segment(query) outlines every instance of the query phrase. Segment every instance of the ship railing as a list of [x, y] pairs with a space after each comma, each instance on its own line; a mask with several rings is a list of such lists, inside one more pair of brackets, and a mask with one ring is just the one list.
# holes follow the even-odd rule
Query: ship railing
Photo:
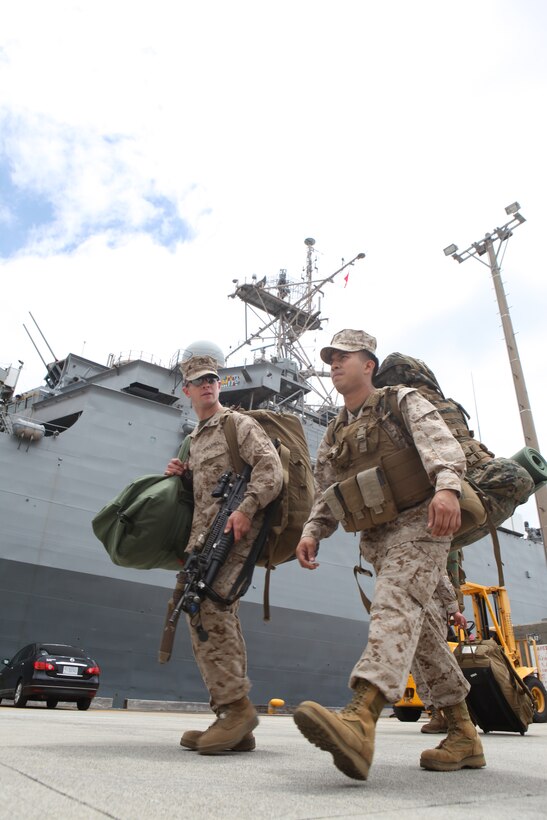
[[188, 358], [188, 351], [180, 349], [178, 349], [172, 356], [169, 362], [169, 368], [170, 372], [176, 371], [180, 363], [186, 358]]
[[12, 425], [11, 419], [8, 413], [7, 413], [4, 405], [0, 405], [0, 433], [4, 433], [11, 434], [13, 430]]
[[163, 367], [162, 361], [152, 354], [144, 351], [130, 350], [126, 352], [122, 352], [117, 355], [111, 353], [108, 357], [107, 362], [107, 367], [111, 368], [116, 367], [136, 361], [142, 361]]

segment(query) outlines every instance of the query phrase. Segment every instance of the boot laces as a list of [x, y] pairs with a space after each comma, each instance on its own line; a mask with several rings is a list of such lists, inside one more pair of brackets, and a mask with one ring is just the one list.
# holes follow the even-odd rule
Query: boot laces
[[342, 714], [346, 714], [355, 715], [360, 713], [366, 705], [368, 707], [368, 700], [371, 692], [366, 684], [362, 684], [359, 688], [355, 689], [352, 699], [342, 710]]

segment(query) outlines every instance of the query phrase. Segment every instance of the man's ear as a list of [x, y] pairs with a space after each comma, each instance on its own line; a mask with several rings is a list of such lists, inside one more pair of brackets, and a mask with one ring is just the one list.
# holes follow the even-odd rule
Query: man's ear
[[189, 391], [186, 385], [182, 388], [184, 395], [185, 393], [186, 397], [189, 397]]

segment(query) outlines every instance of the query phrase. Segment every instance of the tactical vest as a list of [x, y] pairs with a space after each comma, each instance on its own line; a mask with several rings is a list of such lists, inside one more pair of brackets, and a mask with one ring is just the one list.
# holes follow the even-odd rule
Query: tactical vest
[[341, 522], [346, 531], [353, 532], [370, 529], [393, 520], [401, 512], [433, 496], [434, 491], [416, 448], [404, 424], [397, 400], [397, 388], [387, 387], [375, 391], [367, 398], [360, 418], [344, 426], [345, 410], [330, 423], [326, 436], [331, 447], [327, 455], [335, 470], [337, 481], [324, 492], [323, 497], [337, 520]]

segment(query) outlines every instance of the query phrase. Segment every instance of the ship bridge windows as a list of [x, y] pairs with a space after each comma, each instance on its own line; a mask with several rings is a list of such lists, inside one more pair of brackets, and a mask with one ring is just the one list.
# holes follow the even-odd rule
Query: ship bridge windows
[[170, 394], [166, 394], [162, 392], [157, 388], [138, 382], [133, 382], [128, 387], [122, 388], [122, 392], [132, 395], [147, 399], [166, 405], [173, 405], [179, 398]]
[[46, 422], [42, 422], [45, 428], [45, 436], [58, 435], [73, 426], [78, 420], [82, 414], [83, 411], [79, 411], [60, 418]]

